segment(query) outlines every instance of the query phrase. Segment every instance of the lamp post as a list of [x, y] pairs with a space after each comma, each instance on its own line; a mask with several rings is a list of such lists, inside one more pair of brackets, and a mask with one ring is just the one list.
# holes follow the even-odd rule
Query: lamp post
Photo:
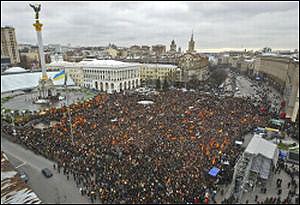
[[74, 145], [74, 138], [72, 126], [72, 122], [70, 110], [69, 103], [69, 93], [67, 88], [67, 84], [65, 84], [66, 97], [67, 103], [67, 107], [68, 105], [67, 109], [70, 126], [70, 130], [71, 134], [72, 145]]
[[13, 136], [16, 136], [15, 124], [14, 120], [15, 122], [14, 115], [14, 111], [13, 110], [10, 112], [12, 120], [13, 132], [13, 134], [12, 132]]

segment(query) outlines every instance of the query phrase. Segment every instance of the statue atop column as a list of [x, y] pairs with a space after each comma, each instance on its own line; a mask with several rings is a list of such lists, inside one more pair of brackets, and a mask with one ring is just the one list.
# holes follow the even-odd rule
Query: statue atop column
[[34, 5], [30, 4], [29, 3], [30, 7], [32, 7], [35, 12], [36, 16], [35, 14], [35, 19], [38, 20], [39, 18], [39, 13], [41, 9], [41, 4], [36, 4]]
[[[30, 7], [32, 7], [35, 13], [35, 22], [33, 25], [36, 31], [37, 37], [37, 41], [39, 49], [40, 62], [41, 66], [42, 74], [41, 78], [37, 87], [39, 95], [39, 99], [34, 103], [43, 103], [47, 102], [48, 103], [50, 99], [53, 99], [57, 97], [55, 94], [56, 93], [54, 83], [53, 85], [52, 79], [48, 78], [47, 71], [46, 73], [45, 59], [43, 43], [42, 38], [42, 28], [43, 24], [39, 22], [39, 13], [41, 9], [41, 4], [29, 4]], [[39, 100], [42, 99], [42, 101]]]

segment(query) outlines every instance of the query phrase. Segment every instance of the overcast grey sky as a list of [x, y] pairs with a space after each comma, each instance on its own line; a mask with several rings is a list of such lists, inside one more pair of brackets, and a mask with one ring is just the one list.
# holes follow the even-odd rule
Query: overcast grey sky
[[[293, 2], [41, 2], [42, 6], [40, 16], [41, 21], [44, 25], [43, 30], [43, 38], [44, 44], [55, 43], [88, 46], [105, 46], [110, 42], [120, 46], [129, 46], [135, 44], [142, 45], [164, 44], [168, 46], [173, 38], [177, 45], [185, 49], [193, 29], [197, 49], [236, 48], [261, 48], [265, 46], [288, 49], [299, 48], [299, 2]], [[1, 26], [10, 25], [15, 27], [18, 43], [36, 43], [36, 35], [32, 25], [34, 21], [34, 13], [28, 4], [33, 2], [5, 2], [1, 1]]]

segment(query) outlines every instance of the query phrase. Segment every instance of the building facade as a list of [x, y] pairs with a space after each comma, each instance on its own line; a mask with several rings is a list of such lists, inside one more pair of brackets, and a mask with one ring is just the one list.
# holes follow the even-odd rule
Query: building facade
[[46, 65], [47, 70], [51, 71], [64, 70], [65, 70], [65, 74], [72, 79], [76, 86], [83, 86], [84, 84], [84, 80], [83, 67], [78, 63], [67, 62], [62, 60], [58, 60], [60, 61], [54, 61], [49, 64]]
[[16, 65], [20, 63], [20, 58], [18, 50], [17, 42], [15, 33], [15, 29], [13, 27], [9, 27], [8, 26], [4, 27], [1, 27], [1, 56], [8, 56], [10, 57], [10, 61], [12, 65]]
[[139, 66], [136, 64], [126, 63], [118, 61], [110, 60], [88, 60], [80, 62], [81, 67], [82, 65], [84, 76], [84, 86], [89, 88], [93, 88], [102, 91], [110, 93], [123, 91], [126, 90], [130, 90], [139, 87], [140, 85]]
[[253, 73], [255, 63], [255, 59], [251, 59], [243, 58], [240, 63], [240, 72], [244, 74], [249, 74]]
[[25, 49], [21, 51], [20, 50], [21, 66], [27, 69], [36, 70], [34, 69], [39, 69], [41, 68], [41, 64], [40, 59], [39, 52], [37, 47], [33, 47], [29, 49]]
[[177, 46], [176, 45], [174, 40], [173, 39], [170, 45], [170, 51], [171, 53], [175, 53], [176, 51]]
[[50, 62], [54, 62], [63, 61], [63, 54], [58, 52], [55, 53], [50, 55]]
[[165, 53], [166, 53], [166, 46], [164, 45], [153, 45], [152, 48], [152, 52], [157, 56], [159, 56]]
[[7, 56], [1, 56], [1, 72], [3, 72], [8, 69], [11, 65], [10, 58]]
[[188, 81], [193, 79], [197, 79], [201, 81], [207, 79], [208, 77], [208, 66], [209, 64], [208, 57], [201, 56], [200, 54], [190, 53], [186, 53], [179, 58], [178, 67], [181, 69], [182, 73], [179, 81], [187, 82]]
[[190, 41], [188, 43], [188, 48], [187, 52], [191, 53], [195, 52], [195, 42], [193, 38], [193, 33], [192, 33]]
[[139, 67], [140, 79], [142, 82], [153, 81], [154, 81], [158, 79], [162, 81], [165, 79], [171, 81], [175, 81], [176, 73], [178, 67], [174, 65], [162, 64], [140, 64]]
[[262, 55], [257, 58], [254, 69], [254, 73], [257, 75], [266, 76], [280, 93], [282, 94], [286, 105], [285, 108], [286, 116], [294, 121], [298, 118], [298, 110], [299, 106], [297, 106], [297, 101], [299, 93], [299, 61], [292, 58], [288, 56], [272, 55]]

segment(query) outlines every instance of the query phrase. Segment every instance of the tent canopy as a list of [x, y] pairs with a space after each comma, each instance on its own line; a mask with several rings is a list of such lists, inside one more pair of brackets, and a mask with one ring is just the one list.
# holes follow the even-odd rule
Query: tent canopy
[[270, 122], [275, 125], [278, 126], [282, 126], [284, 124], [284, 120], [272, 119], [271, 118]]
[[284, 159], [286, 159], [288, 155], [288, 152], [281, 150], [279, 150], [279, 158]]
[[277, 145], [273, 144], [273, 143], [266, 140], [255, 134], [248, 145], [245, 151], [247, 153], [253, 154], [255, 155], [260, 154], [265, 157], [269, 159], [277, 161], [276, 157], [278, 157], [278, 153], [276, 156], [276, 152], [278, 152], [277, 147]]
[[212, 176], [216, 176], [219, 172], [221, 170], [216, 167], [214, 167], [211, 169], [210, 170], [208, 174]]

